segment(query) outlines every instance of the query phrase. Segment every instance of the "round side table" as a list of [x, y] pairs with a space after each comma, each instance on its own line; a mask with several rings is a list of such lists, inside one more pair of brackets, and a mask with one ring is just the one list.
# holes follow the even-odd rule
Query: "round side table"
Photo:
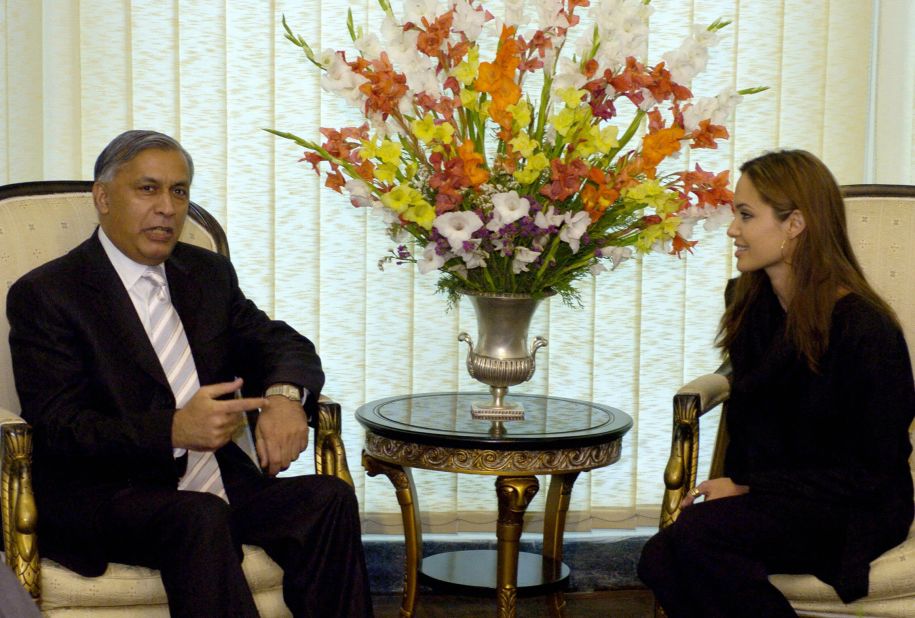
[[[405, 618], [413, 617], [419, 579], [468, 592], [496, 589], [499, 618], [514, 617], [518, 590], [550, 593], [552, 612], [561, 614], [564, 603], [561, 591], [570, 571], [562, 561], [563, 534], [572, 488], [579, 473], [615, 463], [620, 457], [622, 438], [632, 425], [631, 417], [614, 408], [581, 400], [511, 393], [511, 399], [525, 407], [525, 419], [497, 424], [471, 418], [471, 402], [489, 397], [485, 394], [448, 392], [388, 397], [358, 407], [355, 418], [367, 429], [362, 462], [369, 476], [385, 474], [394, 486], [403, 519], [406, 553], [403, 596], [400, 614]], [[422, 558], [422, 532], [412, 468], [494, 476], [498, 502], [497, 551], [480, 550], [455, 552]], [[543, 556], [518, 552], [525, 510], [539, 490], [537, 475], [551, 475], [544, 522]]]

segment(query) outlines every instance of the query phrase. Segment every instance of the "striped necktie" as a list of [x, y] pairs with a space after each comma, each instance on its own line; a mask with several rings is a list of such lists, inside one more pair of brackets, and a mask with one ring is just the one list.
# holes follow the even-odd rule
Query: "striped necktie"
[[[148, 299], [149, 321], [149, 337], [174, 395], [177, 409], [183, 407], [200, 387], [194, 361], [181, 320], [170, 300], [167, 284], [163, 274], [157, 269], [150, 268], [144, 272], [143, 277], [151, 285]], [[218, 464], [213, 452], [201, 452], [188, 449], [187, 469], [178, 486], [179, 490], [210, 492], [228, 501], [224, 488]]]

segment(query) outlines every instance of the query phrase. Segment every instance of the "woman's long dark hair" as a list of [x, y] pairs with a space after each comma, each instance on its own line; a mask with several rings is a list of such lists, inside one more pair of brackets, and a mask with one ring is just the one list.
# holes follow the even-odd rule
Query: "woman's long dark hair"
[[[767, 153], [744, 163], [740, 168], [766, 204], [773, 208], [778, 219], [784, 221], [793, 210], [799, 210], [805, 220], [805, 229], [797, 238], [791, 258], [791, 281], [794, 289], [787, 312], [786, 337], [812, 370], [816, 372], [820, 360], [828, 347], [832, 312], [840, 293], [850, 292], [858, 294], [898, 323], [892, 309], [883, 301], [866, 280], [849, 242], [844, 203], [838, 186], [830, 171], [818, 158], [803, 150], [785, 150]], [[733, 344], [744, 327], [753, 328], [745, 322], [750, 310], [769, 286], [768, 277], [764, 270], [742, 273], [735, 286], [732, 299], [721, 320], [717, 344], [726, 351]]]

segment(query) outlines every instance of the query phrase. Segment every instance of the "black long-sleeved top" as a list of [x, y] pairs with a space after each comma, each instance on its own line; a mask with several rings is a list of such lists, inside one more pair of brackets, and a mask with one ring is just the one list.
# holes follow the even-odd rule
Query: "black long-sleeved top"
[[915, 390], [911, 363], [903, 335], [892, 320], [859, 295], [849, 294], [838, 301], [833, 312], [829, 345], [816, 374], [785, 340], [785, 313], [771, 289], [754, 308], [744, 331], [729, 351], [733, 369], [733, 382], [727, 421], [730, 437], [724, 473], [737, 483], [750, 486], [750, 491], [768, 494], [773, 500], [814, 499], [846, 522], [846, 537], [835, 540], [843, 546], [840, 562], [817, 576], [833, 586], [846, 603], [866, 595], [870, 560], [904, 540], [913, 518], [913, 481], [908, 459], [912, 449], [908, 430], [915, 415]]

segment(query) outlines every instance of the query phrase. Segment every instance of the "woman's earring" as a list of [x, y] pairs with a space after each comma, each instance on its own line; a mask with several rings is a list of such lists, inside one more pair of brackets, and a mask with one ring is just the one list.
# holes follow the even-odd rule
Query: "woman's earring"
[[791, 262], [785, 252], [785, 248], [787, 243], [788, 238], [784, 238], [780, 246], [780, 255], [784, 263], [790, 266]]

